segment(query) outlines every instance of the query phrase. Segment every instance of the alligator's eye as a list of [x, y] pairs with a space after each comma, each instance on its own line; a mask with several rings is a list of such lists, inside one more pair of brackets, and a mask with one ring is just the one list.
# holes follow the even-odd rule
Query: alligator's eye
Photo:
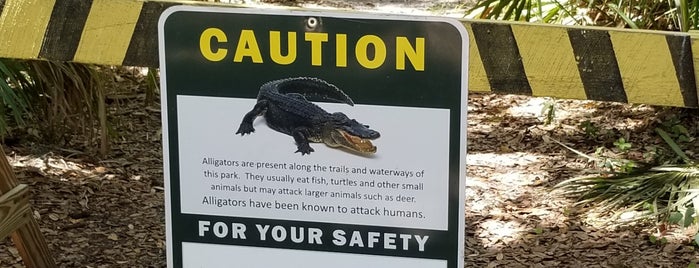
[[336, 112], [332, 114], [336, 116], [336, 117], [349, 120], [349, 118], [344, 113], [340, 112]]

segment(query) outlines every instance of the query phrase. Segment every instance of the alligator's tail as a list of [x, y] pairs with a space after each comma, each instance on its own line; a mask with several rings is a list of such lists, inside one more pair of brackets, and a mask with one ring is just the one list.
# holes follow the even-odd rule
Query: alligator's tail
[[319, 78], [307, 77], [297, 77], [295, 78], [289, 78], [271, 81], [262, 85], [259, 94], [262, 95], [274, 92], [285, 94], [290, 93], [297, 93], [302, 95], [309, 100], [314, 101], [327, 101], [345, 103], [353, 106], [354, 104], [353, 100], [339, 88]]

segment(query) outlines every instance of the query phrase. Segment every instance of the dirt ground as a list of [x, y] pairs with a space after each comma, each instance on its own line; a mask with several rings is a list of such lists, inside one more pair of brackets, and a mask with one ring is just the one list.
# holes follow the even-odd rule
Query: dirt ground
[[[84, 139], [78, 136], [68, 144], [59, 147], [33, 142], [19, 142], [5, 145], [4, 149], [19, 181], [30, 186], [34, 213], [56, 262], [62, 267], [165, 267], [164, 211], [160, 113], [158, 104], [145, 108], [144, 80], [140, 77], [137, 82], [127, 77], [134, 75], [126, 73], [125, 78], [117, 77], [119, 89], [106, 99], [109, 103], [108, 116], [115, 130], [111, 138], [111, 149], [109, 155], [101, 158], [96, 156], [97, 141], [89, 142], [94, 147], [86, 147]], [[0, 245], [0, 267], [24, 267], [16, 250], [11, 245], [9, 238]]]
[[[588, 175], [586, 171], [593, 170], [593, 163], [546, 139], [553, 138], [589, 155], [594, 155], [598, 148], [610, 155], [617, 155], [640, 161], [652, 159], [654, 153], [673, 155], [653, 130], [667, 121], [678, 120], [695, 136], [697, 132], [697, 112], [693, 111], [636, 105], [565, 100], [556, 101], [556, 120], [550, 125], [542, 124], [541, 107], [546, 99], [517, 96], [473, 95], [469, 101], [466, 207], [466, 264], [470, 267], [687, 267], [689, 263], [699, 261], [699, 255], [695, 247], [690, 245], [694, 229], [673, 228], [662, 237], [667, 238], [667, 243], [651, 243], [650, 235], [660, 236], [653, 224], [620, 227], [610, 226], [595, 215], [576, 211], [571, 205], [571, 201], [551, 193], [553, 186], [565, 179]], [[621, 137], [625, 137], [633, 145], [627, 153], [620, 153], [613, 143]], [[693, 141], [683, 144], [687, 152], [697, 152], [697, 143]], [[590, 135], [583, 130], [588, 123], [598, 129], [597, 135]]]
[[[653, 130], [671, 123], [684, 126], [690, 137], [699, 137], [699, 112], [692, 110], [636, 105], [485, 94], [470, 94], [468, 109], [468, 136], [465, 257], [466, 267], [687, 267], [690, 262], [699, 262], [699, 253], [690, 243], [694, 230], [671, 227], [664, 235], [666, 243], [651, 242], [650, 235], [659, 235], [653, 223], [622, 227], [605, 226], [596, 216], [578, 211], [570, 206], [571, 201], [552, 194], [552, 186], [565, 179], [584, 175], [593, 164], [549, 140], [553, 138], [590, 155], [602, 147], [600, 154], [621, 156], [637, 160], [647, 160], [658, 154], [670, 154], [667, 147]], [[129, 78], [128, 74], [117, 85], [130, 89], [109, 97], [109, 116], [114, 128], [110, 155], [100, 158], [94, 155], [96, 148], [84, 147], [85, 141], [78, 139], [60, 147], [34, 142], [7, 142], [4, 148], [19, 180], [31, 187], [34, 213], [56, 262], [62, 267], [165, 267], [164, 211], [160, 111], [158, 103], [144, 108], [143, 80]], [[398, 13], [425, 12], [448, 13], [461, 7], [458, 2], [440, 1], [372, 1], [359, 2], [324, 1], [284, 2], [293, 5], [329, 5], [342, 8], [375, 9], [393, 5], [404, 8]], [[9, 240], [0, 241], [0, 267], [24, 267], [18, 253]], [[699, 146], [694, 139], [680, 144], [689, 156], [696, 159]], [[555, 102], [555, 118], [547, 125], [541, 108]], [[613, 145], [622, 136], [631, 143], [631, 150], [622, 154]]]

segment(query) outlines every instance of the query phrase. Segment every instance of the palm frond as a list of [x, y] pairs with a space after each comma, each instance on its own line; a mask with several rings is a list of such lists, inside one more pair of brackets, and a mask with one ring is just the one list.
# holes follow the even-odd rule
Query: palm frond
[[31, 82], [27, 78], [22, 72], [24, 66], [20, 63], [16, 61], [3, 58], [0, 62], [0, 88], [0, 107], [2, 112], [0, 115], [0, 136], [4, 136], [8, 130], [8, 118], [6, 118], [6, 112], [9, 112], [15, 123], [21, 126], [25, 125], [25, 117], [30, 115], [31, 107], [25, 91], [31, 86]]
[[690, 159], [674, 141], [666, 132], [659, 128], [654, 129], [661, 137], [670, 147], [675, 154], [679, 157], [681, 158], [684, 163], [690, 164], [694, 163]]
[[49, 143], [57, 144], [66, 142], [75, 134], [83, 134], [86, 148], [96, 148], [91, 143], [96, 135], [102, 135], [100, 150], [105, 154], [107, 130], [106, 115], [103, 84], [96, 67], [74, 63], [41, 61], [24, 61], [4, 59], [0, 59], [0, 138], [5, 138], [11, 126], [26, 127], [30, 133], [42, 133], [36, 136]]
[[577, 199], [575, 205], [580, 206], [592, 205], [591, 209], [611, 215], [617, 215], [623, 212], [640, 208], [645, 204], [654, 204], [658, 210], [657, 214], [666, 217], [673, 211], [685, 211], [690, 207], [695, 210], [694, 204], [699, 204], [699, 165], [691, 164], [683, 165], [667, 165], [655, 167], [641, 171], [629, 173], [621, 173], [610, 176], [600, 176], [585, 178], [576, 178], [563, 181], [554, 187], [556, 191], [560, 195]]

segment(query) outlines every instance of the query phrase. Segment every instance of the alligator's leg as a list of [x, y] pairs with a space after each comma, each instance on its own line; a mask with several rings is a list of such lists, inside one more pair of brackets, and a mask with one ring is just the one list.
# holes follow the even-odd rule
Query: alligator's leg
[[268, 103], [267, 100], [259, 100], [256, 104], [252, 110], [245, 115], [236, 133], [236, 134], [240, 134], [244, 136], [245, 134], [249, 134], [255, 131], [253, 124], [254, 119], [258, 116], [262, 115], [266, 111]]
[[310, 135], [309, 130], [303, 127], [298, 127], [300, 128], [297, 128], [292, 131], [292, 135], [297, 145], [297, 151], [295, 152], [301, 152], [303, 156], [305, 154], [309, 154], [314, 151], [314, 149], [310, 147], [308, 137]]

